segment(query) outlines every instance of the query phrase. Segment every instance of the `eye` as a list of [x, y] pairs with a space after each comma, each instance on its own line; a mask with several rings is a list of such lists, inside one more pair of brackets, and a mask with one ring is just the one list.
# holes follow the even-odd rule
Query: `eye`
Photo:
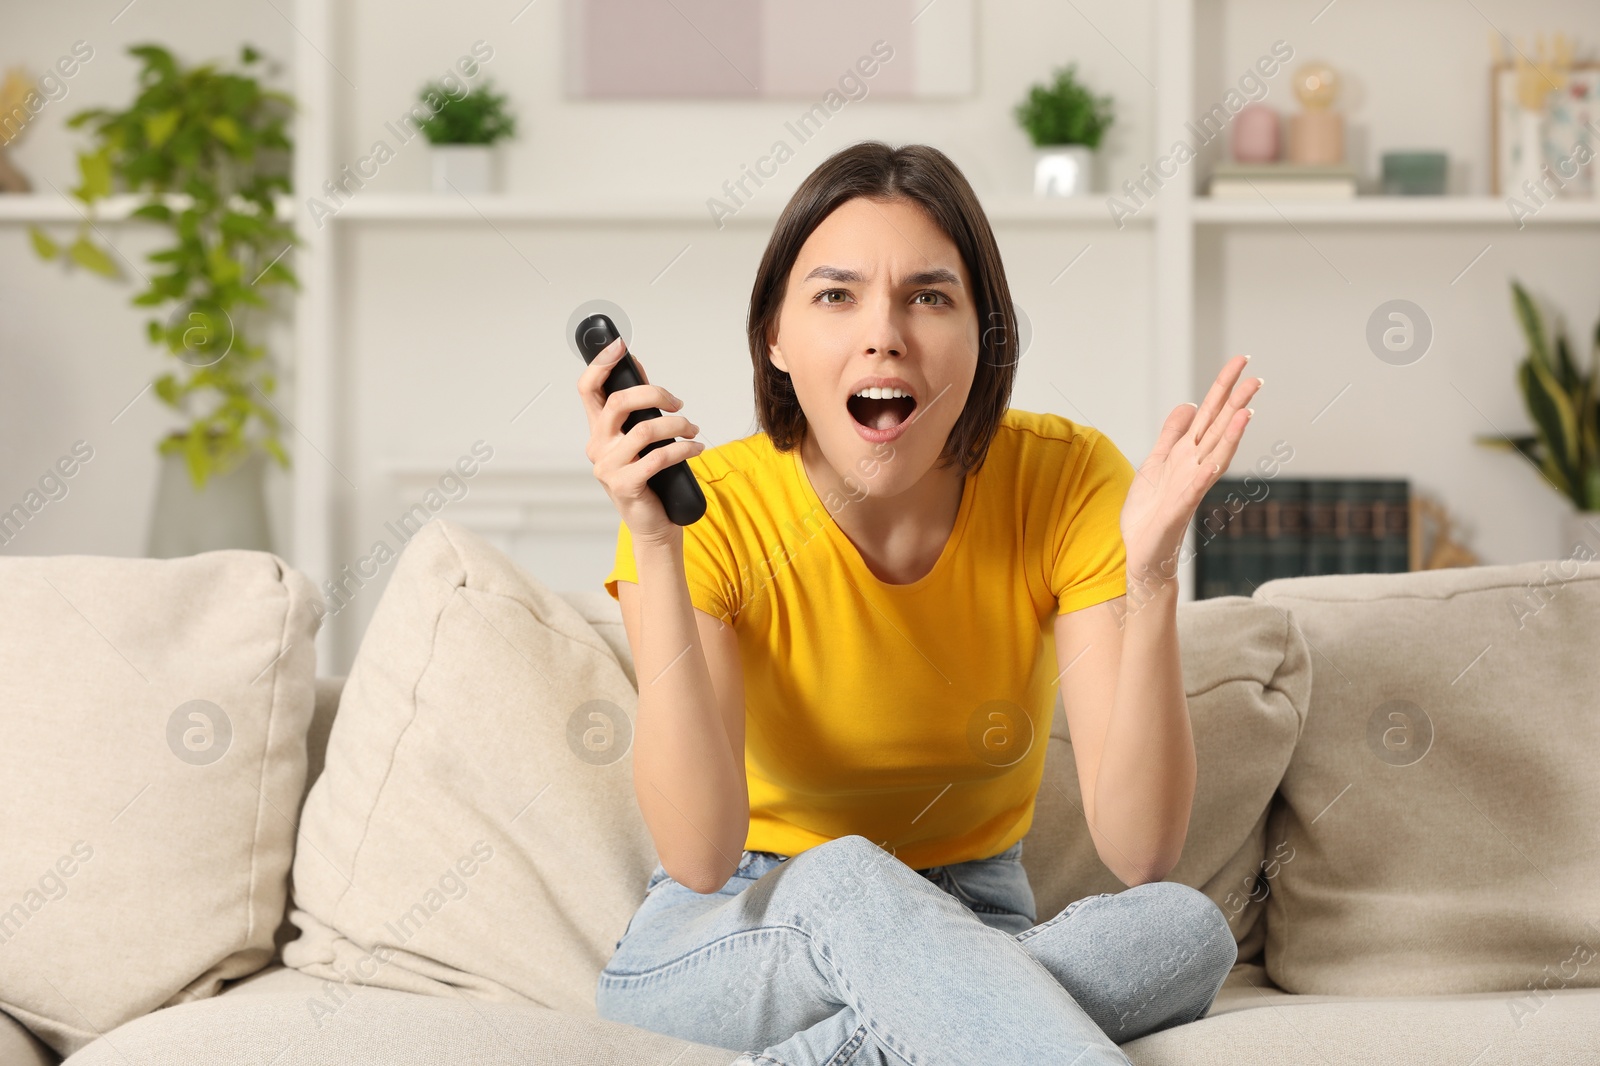
[[826, 289], [817, 293], [813, 298], [813, 303], [832, 303], [837, 302], [824, 299], [831, 294], [848, 295], [845, 290], [839, 289]]
[[917, 294], [918, 300], [923, 296], [932, 296], [937, 298], [936, 302], [931, 306], [936, 306], [940, 303], [950, 303], [949, 298], [942, 292], [935, 290], [925, 290]]

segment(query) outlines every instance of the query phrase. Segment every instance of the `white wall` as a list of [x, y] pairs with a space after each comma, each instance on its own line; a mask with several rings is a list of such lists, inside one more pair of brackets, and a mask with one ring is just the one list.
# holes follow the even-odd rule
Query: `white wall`
[[[336, 346], [335, 439], [292, 442], [298, 462], [335, 465], [337, 560], [357, 560], [417, 491], [391, 468], [442, 472], [480, 438], [496, 448], [486, 471], [584, 471], [585, 423], [572, 389], [581, 366], [561, 337], [570, 310], [598, 296], [626, 306], [651, 375], [680, 394], [713, 444], [754, 430], [743, 316], [766, 228], [708, 221], [644, 224], [334, 221], [324, 233], [337, 241], [334, 300], [344, 324]], [[1593, 227], [1520, 233], [1510, 227], [1201, 229], [1197, 242], [1197, 375], [1207, 383], [1228, 354], [1246, 350], [1268, 382], [1242, 454], [1253, 458], [1281, 437], [1296, 447], [1295, 474], [1405, 474], [1465, 516], [1486, 562], [1554, 557], [1561, 501], [1516, 461], [1470, 444], [1486, 419], [1508, 430], [1527, 426], [1510, 375], [1519, 351], [1505, 283], [1512, 272], [1563, 306], [1580, 335], [1594, 325], [1599, 267]], [[354, 163], [412, 100], [415, 89], [483, 40], [495, 49], [484, 70], [517, 104], [523, 131], [507, 157], [507, 191], [594, 204], [660, 202], [699, 206], [767, 148], [808, 101], [649, 103], [568, 101], [561, 95], [561, 3], [522, 3], [342, 4], [334, 39], [313, 41], [333, 65], [340, 106], [334, 159]], [[79, 436], [95, 442], [97, 458], [6, 552], [140, 554], [154, 486], [156, 437], [171, 419], [148, 395], [109, 423], [161, 366], [123, 289], [39, 264], [16, 223], [0, 225], [0, 497], [14, 499]], [[1525, 5], [1388, 4], [1343, 0], [1325, 11], [1253, 0], [1201, 0], [1195, 98], [1205, 105], [1279, 36], [1351, 74], [1351, 142], [1368, 168], [1385, 148], [1443, 146], [1462, 155], [1457, 191], [1486, 193], [1488, 20], [1519, 34], [1557, 26], [1600, 37], [1600, 9], [1571, 0]], [[952, 155], [984, 198], [1027, 194], [1033, 153], [1010, 113], [1027, 86], [1067, 59], [1119, 104], [1119, 121], [1106, 147], [1105, 177], [1115, 185], [1162, 151], [1180, 130], [1154, 130], [1156, 2], [979, 3], [976, 96], [957, 102], [867, 100], [847, 105], [758, 195], [772, 211], [828, 152], [863, 137], [934, 143]], [[1056, 411], [1103, 428], [1137, 464], [1153, 441], [1154, 247], [1150, 226], [996, 224], [1011, 283], [1036, 332], [1012, 401], [1018, 407]], [[52, 120], [92, 103], [125, 104], [135, 68], [125, 44], [158, 39], [188, 57], [233, 54], [244, 39], [286, 59], [299, 35], [271, 6], [140, 0], [111, 23], [121, 2], [85, 8], [30, 5], [8, 15], [8, 59], [39, 68], [83, 37], [97, 49]], [[1370, 309], [1396, 295], [1422, 303], [1439, 331], [1433, 352], [1414, 368], [1386, 367], [1365, 351], [1362, 335]], [[599, 587], [614, 540], [582, 529], [516, 543], [517, 558], [555, 588]], [[79, 134], [45, 121], [15, 155], [27, 172], [67, 188]], [[360, 195], [426, 192], [428, 152], [420, 140], [400, 150]], [[336, 621], [336, 655], [320, 672], [345, 671], [388, 570]], [[281, 552], [293, 560], [282, 480], [273, 481]], [[132, 226], [106, 230], [136, 262], [147, 238]], [[1349, 381], [1353, 386], [1314, 425], [1309, 421]], [[1492, 249], [1453, 285], [1455, 276], [1487, 244]], [[292, 359], [287, 330], [275, 350]]]
[[[1570, 507], [1525, 461], [1472, 443], [1477, 434], [1526, 432], [1530, 426], [1512, 371], [1526, 350], [1513, 315], [1509, 281], [1513, 276], [1567, 320], [1575, 356], [1586, 362], [1600, 309], [1600, 232], [1592, 225], [1517, 227], [1508, 210], [1501, 221], [1474, 225], [1429, 226], [1376, 224], [1353, 228], [1315, 226], [1203, 229], [1196, 247], [1197, 371], [1206, 380], [1235, 352], [1247, 352], [1268, 382], [1257, 405], [1256, 448], [1282, 438], [1296, 449], [1290, 469], [1297, 476], [1393, 476], [1443, 501], [1462, 522], [1469, 546], [1490, 564], [1565, 556], [1559, 519]], [[1334, 5], [1286, 5], [1268, 0], [1203, 0], [1196, 108], [1208, 107], [1276, 39], [1292, 44], [1296, 63], [1317, 58], [1332, 63], [1345, 82], [1339, 105], [1346, 114], [1348, 158], [1375, 183], [1384, 151], [1442, 149], [1451, 155], [1450, 192], [1489, 196], [1491, 26], [1515, 38], [1532, 55], [1534, 35], [1562, 28], [1591, 57], [1600, 38], [1600, 6], [1580, 0], [1462, 4], [1449, 0], [1340, 0]], [[1420, 362], [1401, 368], [1376, 360], [1365, 341], [1366, 321], [1380, 303], [1408, 299], [1424, 309], [1436, 330], [1432, 348]], [[1281, 78], [1269, 102], [1296, 110]]]
[[[397, 459], [440, 472], [479, 438], [492, 442], [501, 471], [523, 464], [581, 466], [588, 427], [573, 390], [581, 368], [562, 335], [570, 311], [584, 300], [603, 296], [627, 308], [636, 328], [634, 343], [653, 377], [680, 395], [712, 444], [755, 431], [744, 318], [767, 227], [704, 223], [586, 226], [533, 224], [348, 222], [340, 273], [349, 326], [341, 341], [351, 415], [340, 451], [351, 459], [344, 471], [365, 490], [351, 496], [340, 531], [344, 564], [366, 554], [385, 522], [417, 496], [383, 488], [383, 464]], [[366, 155], [376, 137], [397, 143], [385, 126], [423, 73], [444, 68], [482, 38], [496, 50], [483, 70], [521, 106], [525, 131], [506, 162], [509, 190], [593, 202], [669, 201], [700, 205], [768, 147], [808, 102], [632, 104], [565, 100], [560, 84], [560, 5], [539, 3], [511, 26], [499, 6], [473, 4], [417, 14], [398, 24], [364, 8], [349, 39], [345, 74], [361, 88], [351, 98], [335, 157], [343, 161]], [[1145, 400], [1152, 313], [1149, 227], [1001, 225], [997, 228], [1013, 289], [1037, 330], [1014, 394], [1015, 406], [1061, 412], [1106, 428], [1130, 452], [1148, 447]], [[809, 170], [839, 147], [867, 137], [934, 143], [952, 154], [982, 196], [1030, 192], [1032, 149], [1009, 109], [1053, 64], [1078, 55], [1084, 75], [1121, 100], [1123, 127], [1111, 144], [1112, 162], [1139, 154], [1149, 139], [1151, 92], [1138, 73], [1069, 7], [1015, 5], [983, 9], [978, 35], [979, 96], [957, 103], [863, 101], [849, 104], [758, 195], [774, 212]], [[553, 587], [597, 587], [614, 554], [614, 516], [606, 532], [553, 535], [512, 546], [518, 560]], [[1098, 3], [1081, 7], [1141, 68], [1150, 69], [1150, 10]], [[425, 191], [429, 180], [425, 145], [403, 148], [359, 194]], [[374, 586], [362, 590], [349, 609], [359, 630], [375, 602]], [[510, 419], [546, 385], [550, 390], [513, 425]], [[1060, 272], [1087, 245], [1093, 246], [1067, 275]]]
[[[0, 222], [0, 499], [6, 507], [22, 499], [54, 462], [82, 438], [95, 455], [67, 484], [67, 496], [46, 506], [11, 543], [0, 548], [4, 554], [142, 554], [155, 490], [159, 436], [184, 422], [145, 388], [171, 358], [146, 342], [144, 324], [150, 314], [127, 301], [145, 285], [138, 271], [150, 272], [144, 256], [159, 246], [155, 229], [105, 223], [96, 239], [121, 251], [125, 282], [114, 282], [35, 257], [24, 224]], [[0, 66], [25, 65], [36, 78], [82, 40], [94, 53], [65, 84], [66, 95], [46, 106], [10, 155], [41, 195], [65, 194], [78, 180], [75, 152], [89, 144], [86, 132], [65, 128], [66, 117], [90, 106], [126, 107], [132, 100], [139, 62], [125, 51], [131, 45], [156, 41], [189, 62], [236, 59], [240, 45], [248, 41], [284, 64], [270, 83], [288, 89], [294, 30], [268, 5], [233, 3], [222, 18], [216, 5], [175, 0], [140, 0], [128, 8], [116, 3], [8, 5]], [[269, 481], [278, 543], [286, 543], [288, 486], [273, 466]], [[46, 225], [45, 230], [67, 240], [77, 232], [71, 223]], [[286, 329], [271, 334], [274, 351], [285, 354]]]

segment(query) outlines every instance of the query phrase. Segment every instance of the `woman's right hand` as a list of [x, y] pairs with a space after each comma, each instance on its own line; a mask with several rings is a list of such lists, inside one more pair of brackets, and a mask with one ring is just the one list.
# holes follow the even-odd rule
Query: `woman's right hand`
[[[621, 389], [606, 397], [601, 387], [625, 351], [624, 340], [617, 338], [588, 364], [576, 384], [588, 418], [591, 434], [584, 453], [594, 465], [594, 476], [602, 483], [635, 542], [681, 537], [682, 528], [669, 520], [658, 496], [646, 483], [656, 473], [705, 450], [705, 442], [692, 439], [700, 430], [683, 415], [666, 413], [681, 409], [683, 402], [661, 386], [649, 385], [646, 370], [636, 356], [634, 361], [645, 384]], [[633, 412], [655, 406], [664, 412], [660, 417], [641, 420], [624, 434], [622, 424]], [[639, 453], [653, 441], [685, 437], [655, 449], [640, 458]]]

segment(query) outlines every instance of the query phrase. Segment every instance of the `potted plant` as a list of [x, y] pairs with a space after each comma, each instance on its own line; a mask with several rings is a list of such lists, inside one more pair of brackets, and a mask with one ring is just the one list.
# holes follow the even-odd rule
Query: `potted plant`
[[162, 312], [145, 323], [148, 341], [165, 349], [179, 364], [153, 382], [156, 397], [190, 421], [158, 442], [163, 461], [147, 551], [158, 558], [221, 548], [271, 549], [262, 478], [266, 455], [287, 469], [290, 461], [279, 440], [275, 374], [265, 346], [256, 340], [276, 289], [299, 284], [283, 256], [300, 239], [275, 213], [275, 194], [290, 192], [290, 141], [284, 132], [295, 103], [291, 96], [264, 88], [248, 70], [261, 54], [246, 44], [237, 71], [224, 71], [209, 63], [187, 68], [156, 44], [128, 48], [141, 61], [136, 98], [127, 109], [89, 108], [69, 117], [69, 128], [91, 127], [94, 143], [77, 157], [82, 182], [71, 191], [89, 210], [73, 241], [62, 245], [37, 226], [30, 227], [33, 246], [42, 259], [63, 261], [111, 278], [121, 278], [115, 255], [91, 239], [97, 203], [115, 191], [146, 195], [132, 216], [165, 228], [173, 242], [149, 254], [147, 285], [130, 302]]
[[1096, 96], [1078, 81], [1075, 63], [1056, 70], [1053, 83], [1034, 85], [1015, 109], [1015, 118], [1030, 137], [1037, 151], [1035, 171], [1035, 194], [1043, 196], [1082, 196], [1091, 193], [1094, 153], [1114, 119], [1112, 97]]
[[433, 191], [475, 194], [499, 191], [497, 144], [515, 134], [515, 117], [508, 112], [506, 96], [494, 92], [488, 81], [459, 97], [451, 97], [441, 83], [429, 83], [420, 91], [419, 99], [433, 111], [431, 100], [443, 100], [431, 117], [421, 122], [420, 128], [429, 141], [433, 162]]
[[1540, 311], [1524, 288], [1515, 280], [1511, 281], [1515, 311], [1529, 349], [1517, 369], [1517, 382], [1536, 432], [1519, 436], [1481, 435], [1476, 438], [1479, 443], [1515, 451], [1527, 458], [1553, 487], [1572, 502], [1573, 509], [1566, 517], [1563, 552], [1570, 555], [1581, 544], [1600, 557], [1600, 324], [1595, 328], [1588, 369], [1581, 372], [1573, 362], [1564, 329], [1557, 329], [1553, 346]]

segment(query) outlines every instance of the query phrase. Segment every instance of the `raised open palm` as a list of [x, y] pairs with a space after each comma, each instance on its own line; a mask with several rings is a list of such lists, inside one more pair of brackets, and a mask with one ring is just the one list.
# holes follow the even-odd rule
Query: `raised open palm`
[[1130, 579], [1156, 569], [1177, 555], [1186, 531], [1205, 492], [1227, 471], [1252, 414], [1246, 407], [1262, 385], [1262, 379], [1253, 376], [1235, 388], [1249, 357], [1240, 355], [1229, 360], [1198, 407], [1186, 402], [1176, 407], [1165, 420], [1158, 441], [1131, 484], [1120, 518]]

